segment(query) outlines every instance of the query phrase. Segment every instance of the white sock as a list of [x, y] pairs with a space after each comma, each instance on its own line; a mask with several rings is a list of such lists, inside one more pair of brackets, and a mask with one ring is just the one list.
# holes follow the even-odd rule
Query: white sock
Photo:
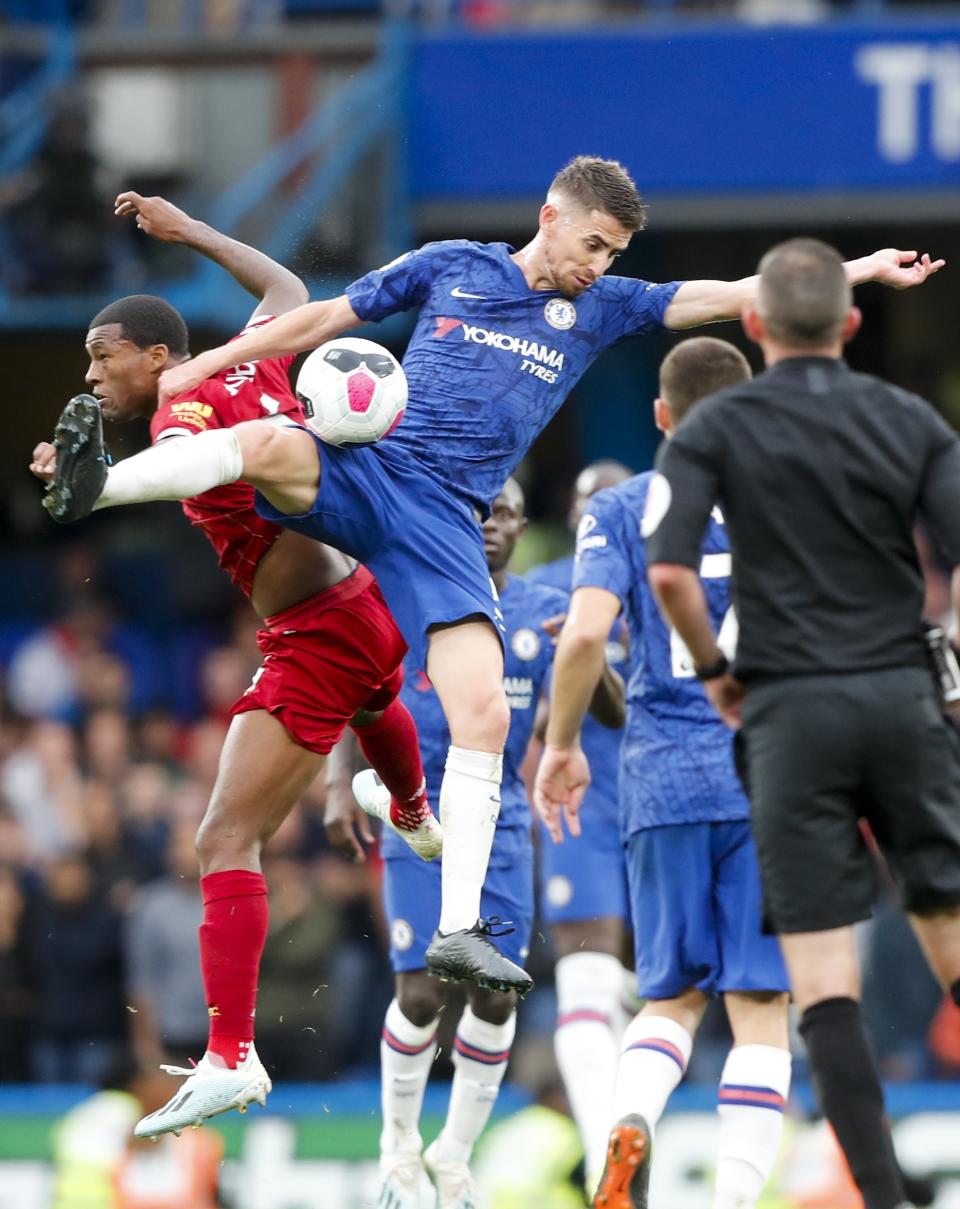
[[516, 1027], [516, 1013], [512, 1013], [507, 1022], [501, 1025], [492, 1024], [476, 1018], [468, 1004], [460, 1018], [454, 1045], [453, 1061], [455, 1068], [447, 1117], [438, 1141], [437, 1159], [444, 1162], [469, 1162], [474, 1145], [485, 1127], [498, 1094], [507, 1066]]
[[620, 1050], [623, 969], [618, 959], [610, 955], [593, 952], [578, 952], [559, 958], [555, 970], [558, 1010], [555, 1038], [555, 1052], [569, 1102], [583, 1141], [586, 1157], [587, 1186], [592, 1190], [603, 1169], [609, 1132], [614, 1120], [613, 1104]]
[[381, 1043], [382, 1127], [380, 1146], [382, 1156], [402, 1153], [419, 1154], [422, 1148], [419, 1121], [424, 1093], [436, 1052], [437, 1019], [422, 1027], [412, 1024], [403, 1014], [395, 998], [387, 1009]]
[[685, 1073], [692, 1048], [692, 1036], [680, 1024], [669, 1018], [641, 1014], [628, 1026], [623, 1039], [623, 1050], [618, 1070], [614, 1109], [614, 1120], [630, 1114], [640, 1114], [652, 1131], [661, 1117], [669, 1097]]
[[480, 916], [480, 898], [500, 807], [500, 786], [502, 775], [502, 754], [484, 753], [451, 746], [448, 751], [440, 793], [440, 818], [443, 830], [442, 889], [440, 932], [447, 933], [472, 927]]
[[788, 1051], [775, 1047], [760, 1045], [744, 1045], [733, 1048], [728, 1055], [721, 1077], [718, 1106], [720, 1133], [714, 1209], [753, 1209], [773, 1168], [781, 1140], [784, 1104], [789, 1091], [791, 1076], [791, 1057]]
[[109, 468], [104, 488], [93, 509], [158, 500], [181, 500], [191, 498], [205, 491], [237, 480], [243, 474], [243, 459], [237, 436], [230, 428], [213, 430], [193, 436], [166, 440]]

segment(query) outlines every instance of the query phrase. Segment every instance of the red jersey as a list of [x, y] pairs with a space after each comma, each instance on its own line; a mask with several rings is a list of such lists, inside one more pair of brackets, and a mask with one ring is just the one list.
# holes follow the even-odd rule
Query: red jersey
[[[243, 421], [284, 414], [301, 423], [304, 419], [302, 409], [289, 384], [288, 371], [293, 359], [292, 355], [239, 364], [225, 370], [160, 407], [151, 419], [150, 430], [152, 442], [168, 436], [190, 436], [210, 429], [231, 427]], [[218, 487], [183, 502], [182, 507], [191, 523], [201, 528], [217, 553], [219, 564], [249, 597], [258, 563], [282, 531], [278, 525], [257, 515], [254, 505], [254, 489], [243, 482]], [[244, 332], [270, 321], [273, 316], [263, 316], [251, 321]]]

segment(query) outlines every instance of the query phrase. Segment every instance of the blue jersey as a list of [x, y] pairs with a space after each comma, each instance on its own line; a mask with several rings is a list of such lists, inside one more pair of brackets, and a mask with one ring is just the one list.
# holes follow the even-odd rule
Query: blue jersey
[[452, 492], [479, 508], [482, 514], [589, 365], [606, 348], [628, 336], [660, 330], [666, 310], [681, 283], [654, 284], [638, 279], [604, 276], [573, 301], [554, 291], [531, 290], [506, 244], [453, 240], [427, 244], [352, 283], [346, 293], [357, 316], [371, 322], [416, 307], [421, 311], [402, 363], [409, 383], [409, 405], [403, 422], [389, 438], [391, 445], [405, 448]]
[[[530, 811], [520, 772], [533, 729], [538, 701], [553, 661], [554, 645], [541, 623], [565, 610], [566, 596], [552, 589], [511, 576], [500, 598], [506, 632], [504, 685], [510, 710], [510, 725], [504, 752], [501, 807], [490, 865], [508, 864], [529, 851], [531, 820]], [[426, 675], [408, 655], [401, 697], [413, 716], [419, 734], [429, 801], [435, 813], [439, 813], [439, 792], [451, 738], [439, 700]], [[401, 837], [385, 828], [382, 838], [383, 855], [388, 858], [405, 857], [419, 860]]]
[[[585, 817], [590, 818], [598, 811], [616, 819], [618, 808], [617, 788], [620, 746], [623, 736], [623, 728], [613, 729], [603, 726], [588, 713], [582, 722], [581, 743], [590, 766], [591, 780], [584, 803]], [[546, 584], [561, 590], [568, 600], [573, 580], [574, 556], [571, 555], [531, 569], [526, 577], [529, 582]], [[606, 650], [607, 661], [627, 682], [629, 678], [628, 640], [623, 620], [618, 619], [611, 631]]]
[[[619, 598], [629, 627], [632, 669], [627, 692], [627, 719], [621, 757], [620, 802], [624, 834], [666, 824], [730, 821], [748, 817], [749, 808], [732, 763], [732, 733], [720, 719], [694, 675], [691, 656], [676, 631], [668, 629], [649, 586], [641, 524], [652, 471], [592, 496], [578, 531], [573, 587], [592, 586], [606, 589]], [[703, 543], [700, 572], [712, 622], [724, 646], [734, 640], [736, 621], [729, 602], [730, 550], [721, 516], [715, 508]]]

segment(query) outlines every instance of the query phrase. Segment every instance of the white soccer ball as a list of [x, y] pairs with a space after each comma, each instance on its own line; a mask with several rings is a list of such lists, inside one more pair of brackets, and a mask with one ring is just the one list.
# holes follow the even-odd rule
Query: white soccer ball
[[385, 437], [400, 423], [405, 411], [408, 395], [407, 380], [400, 364], [386, 348], [367, 340], [353, 337], [342, 337], [326, 343], [310, 353], [302, 365], [297, 379], [296, 392], [304, 409], [307, 424], [325, 442], [338, 446], [371, 444]]

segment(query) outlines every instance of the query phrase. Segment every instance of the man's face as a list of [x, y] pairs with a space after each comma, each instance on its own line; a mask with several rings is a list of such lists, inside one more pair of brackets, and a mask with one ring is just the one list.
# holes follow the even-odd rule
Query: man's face
[[527, 521], [523, 513], [523, 502], [518, 492], [504, 490], [493, 502], [490, 515], [482, 525], [484, 548], [489, 570], [494, 574], [506, 567], [513, 555], [517, 542], [527, 527]]
[[90, 363], [85, 379], [100, 402], [104, 418], [114, 421], [124, 421], [150, 414], [156, 408], [158, 376], [168, 359], [166, 345], [154, 345], [142, 349], [123, 336], [120, 324], [106, 324], [91, 329], [87, 336], [86, 347]]
[[554, 286], [566, 297], [572, 299], [580, 295], [608, 270], [616, 257], [628, 246], [632, 234], [616, 219], [598, 210], [586, 211], [561, 199], [557, 204], [548, 203], [541, 212], [541, 228], [544, 238], [546, 262]]

